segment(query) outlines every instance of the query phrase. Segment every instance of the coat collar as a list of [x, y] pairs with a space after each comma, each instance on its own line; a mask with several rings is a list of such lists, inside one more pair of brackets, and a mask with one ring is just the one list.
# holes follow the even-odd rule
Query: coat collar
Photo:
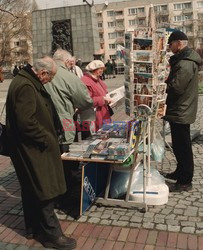
[[43, 95], [47, 96], [51, 97], [50, 96], [37, 76], [31, 68], [32, 67], [28, 66], [24, 68], [19, 72], [19, 76], [20, 75], [30, 80], [37, 90], [43, 94]]

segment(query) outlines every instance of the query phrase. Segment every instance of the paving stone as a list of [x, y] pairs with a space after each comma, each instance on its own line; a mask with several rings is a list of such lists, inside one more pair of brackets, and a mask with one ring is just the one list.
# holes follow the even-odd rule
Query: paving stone
[[111, 225], [112, 221], [110, 220], [106, 220], [104, 219], [99, 222], [103, 225]]
[[111, 215], [109, 214], [103, 214], [101, 217], [101, 219], [107, 219], [111, 217]]
[[179, 225], [179, 221], [175, 220], [166, 220], [166, 224], [168, 225], [177, 226]]
[[88, 215], [91, 217], [101, 218], [102, 214], [102, 212], [93, 212]]
[[183, 233], [189, 233], [193, 234], [195, 231], [195, 227], [183, 227], [182, 230]]
[[99, 218], [95, 218], [93, 217], [89, 219], [88, 220], [89, 223], [93, 223], [96, 224], [100, 222], [100, 219]]
[[114, 220], [111, 224], [114, 226], [122, 226], [120, 227], [124, 226], [127, 226], [129, 222], [127, 221], [120, 221]]
[[189, 209], [191, 210], [187, 209], [184, 211], [184, 215], [187, 216], [197, 216], [197, 211], [195, 210]]
[[129, 226], [133, 228], [141, 228], [141, 224], [139, 223], [130, 223]]
[[163, 219], [159, 218], [155, 218], [154, 221], [154, 223], [158, 224], [162, 224], [166, 221]]
[[173, 212], [175, 214], [183, 215], [184, 210], [182, 209], [174, 209]]
[[132, 216], [131, 218], [131, 222], [139, 222], [137, 223], [142, 222], [143, 218], [135, 216]]
[[130, 217], [126, 216], [122, 216], [118, 219], [121, 221], [129, 221], [130, 219]]
[[88, 218], [87, 216], [82, 215], [78, 220], [78, 222], [86, 222]]
[[156, 227], [156, 229], [161, 230], [162, 230], [166, 231], [167, 229], [167, 225], [163, 224], [157, 224]]
[[168, 225], [168, 231], [176, 232], [180, 232], [180, 226], [178, 226]]
[[143, 223], [143, 228], [149, 229], [153, 229], [155, 224], [150, 222], [145, 222], [147, 223]]

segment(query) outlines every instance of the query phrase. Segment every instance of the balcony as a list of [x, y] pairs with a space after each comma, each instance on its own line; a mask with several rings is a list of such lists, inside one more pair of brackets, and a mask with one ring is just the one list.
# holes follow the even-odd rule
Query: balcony
[[169, 11], [167, 10], [163, 10], [155, 12], [156, 16], [168, 16], [169, 15]]
[[103, 27], [99, 27], [98, 29], [99, 33], [103, 33], [104, 31]]
[[100, 38], [99, 40], [102, 45], [104, 42], [104, 38]]
[[189, 19], [187, 20], [185, 20], [184, 23], [185, 26], [189, 26], [193, 24], [193, 20]]
[[116, 31], [124, 31], [125, 29], [124, 25], [117, 25], [115, 28]]
[[188, 9], [183, 9], [182, 12], [184, 14], [188, 14], [193, 13], [193, 9], [191, 8], [186, 8]]
[[119, 44], [123, 44], [124, 42], [124, 37], [119, 37], [117, 38], [116, 39], [116, 43]]
[[117, 20], [124, 20], [124, 16], [122, 15], [116, 15], [115, 18]]
[[142, 18], [146, 18], [146, 13], [144, 12], [138, 12], [137, 14], [137, 18], [141, 19]]

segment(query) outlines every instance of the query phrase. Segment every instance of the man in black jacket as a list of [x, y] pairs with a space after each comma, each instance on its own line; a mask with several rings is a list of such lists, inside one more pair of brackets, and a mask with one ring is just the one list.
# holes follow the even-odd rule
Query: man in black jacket
[[171, 68], [169, 76], [166, 82], [167, 84], [167, 105], [166, 116], [163, 118], [170, 123], [172, 142], [173, 151], [175, 155], [177, 163], [177, 167], [175, 171], [167, 174], [163, 174], [165, 178], [178, 181], [174, 184], [169, 184], [169, 192], [175, 192], [188, 191], [192, 189], [192, 181], [194, 169], [192, 146], [190, 135], [190, 124], [194, 123], [196, 118], [198, 99], [198, 67], [201, 62], [200, 56], [193, 50], [187, 47], [188, 39], [184, 33], [180, 31], [174, 31], [170, 36], [168, 42], [170, 48], [174, 55], [170, 59], [170, 64]]

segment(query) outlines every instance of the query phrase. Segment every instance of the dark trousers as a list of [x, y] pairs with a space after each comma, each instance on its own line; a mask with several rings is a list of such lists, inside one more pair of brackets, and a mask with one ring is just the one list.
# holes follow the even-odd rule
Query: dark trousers
[[177, 167], [175, 171], [177, 175], [177, 183], [183, 184], [187, 184], [192, 182], [193, 175], [194, 169], [194, 165], [192, 148], [192, 144], [190, 134], [190, 125], [188, 124], [184, 124], [170, 123], [171, 132], [172, 142], [173, 151], [175, 155], [177, 163]]
[[14, 164], [14, 165], [19, 182], [20, 182], [22, 199], [22, 206], [24, 215], [25, 227], [26, 231], [30, 233], [34, 233], [36, 235], [41, 235], [45, 237], [49, 237], [55, 239], [61, 236], [62, 232], [58, 219], [54, 213], [55, 199], [48, 200], [42, 201], [37, 197], [29, 181], [27, 174], [23, 172], [21, 168]]
[[25, 227], [27, 232], [31, 232], [37, 235], [39, 234], [42, 235], [46, 237], [50, 237], [53, 239], [55, 239], [61, 236], [62, 232], [58, 219], [54, 213], [55, 201], [54, 199], [51, 200], [41, 201], [36, 197], [34, 193], [28, 191], [30, 191], [27, 187], [26, 188], [22, 188], [21, 192], [22, 194], [22, 201], [24, 216], [25, 223]]

